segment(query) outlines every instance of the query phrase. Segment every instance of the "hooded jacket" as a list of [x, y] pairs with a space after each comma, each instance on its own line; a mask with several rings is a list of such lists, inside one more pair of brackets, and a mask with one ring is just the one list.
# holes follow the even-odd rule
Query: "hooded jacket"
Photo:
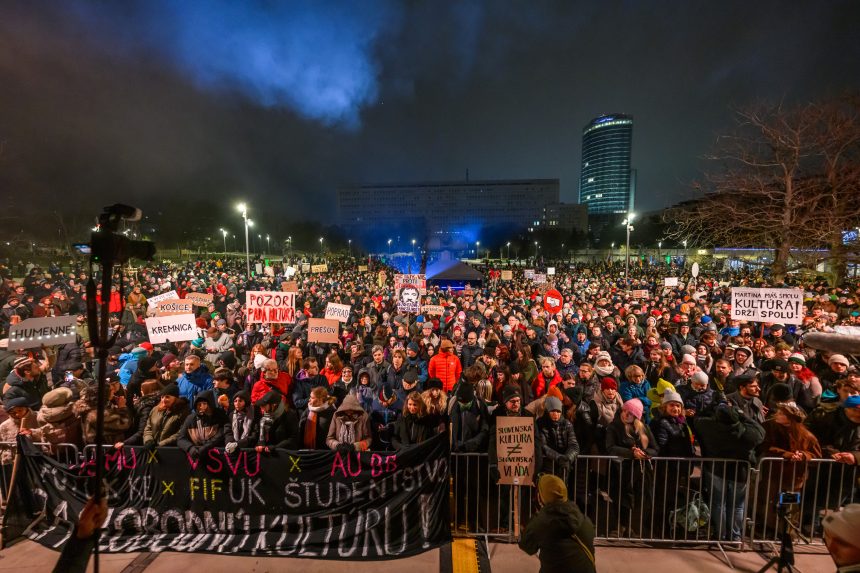
[[530, 556], [540, 551], [539, 559], [541, 564], [540, 573], [592, 573], [596, 571], [594, 563], [594, 526], [582, 513], [572, 501], [549, 502], [530, 520], [523, 533], [518, 546]]
[[52, 444], [69, 443], [77, 445], [81, 445], [81, 425], [80, 420], [73, 410], [74, 403], [68, 390], [54, 390], [55, 393], [68, 392], [68, 400], [61, 396], [55, 401], [49, 401], [49, 405], [45, 403], [37, 413], [37, 421], [40, 426], [43, 440]]
[[[343, 402], [336, 412], [328, 433], [326, 444], [330, 449], [336, 449], [343, 444], [351, 444], [358, 451], [366, 451], [370, 449], [372, 444], [372, 437], [368, 412], [363, 409], [355, 395], [351, 393], [345, 397]], [[353, 421], [348, 421], [345, 416], [349, 412], [354, 412], [358, 414], [357, 418]]]
[[183, 372], [177, 380], [177, 384], [181, 397], [185, 398], [189, 403], [193, 402], [197, 394], [206, 390], [211, 390], [213, 385], [213, 379], [207, 367], [201, 363], [199, 367], [191, 373]]
[[[177, 446], [190, 455], [196, 457], [215, 447], [223, 444], [223, 433], [227, 415], [216, 405], [214, 395], [211, 389], [198, 393], [193, 402], [192, 413], [186, 419], [180, 430], [177, 440]], [[197, 404], [204, 400], [209, 406], [208, 412], [201, 416], [197, 411]]]
[[142, 444], [148, 444], [154, 442], [158, 447], [171, 446], [176, 446], [179, 434], [184, 422], [189, 415], [188, 401], [183, 398], [179, 398], [171, 409], [165, 411], [159, 410], [157, 403], [150, 411], [142, 435]]

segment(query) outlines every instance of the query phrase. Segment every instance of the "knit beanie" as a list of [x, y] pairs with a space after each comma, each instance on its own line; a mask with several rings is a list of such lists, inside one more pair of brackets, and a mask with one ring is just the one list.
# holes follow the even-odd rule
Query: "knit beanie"
[[544, 504], [556, 502], [566, 502], [568, 498], [568, 493], [565, 483], [557, 476], [550, 474], [544, 474], [539, 478], [538, 487], [540, 497]]
[[637, 419], [641, 419], [644, 410], [644, 406], [642, 402], [637, 398], [633, 398], [623, 403], [622, 410], [632, 415]]

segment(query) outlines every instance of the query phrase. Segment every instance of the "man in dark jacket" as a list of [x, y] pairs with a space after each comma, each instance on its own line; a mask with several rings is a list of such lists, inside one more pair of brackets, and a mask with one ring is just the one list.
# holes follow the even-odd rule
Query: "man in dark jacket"
[[177, 441], [177, 446], [187, 453], [191, 457], [196, 459], [206, 454], [209, 449], [222, 445], [224, 436], [224, 429], [227, 419], [225, 412], [216, 405], [213, 390], [206, 390], [197, 394], [194, 400], [193, 407], [194, 411], [185, 421], [180, 431]]
[[733, 405], [739, 408], [747, 417], [751, 418], [760, 424], [764, 422], [766, 414], [766, 409], [759, 397], [761, 392], [761, 388], [758, 378], [758, 372], [755, 371], [738, 376], [734, 378], [738, 388], [737, 392], [727, 395], [726, 400]]
[[543, 471], [565, 478], [569, 469], [579, 452], [579, 447], [574, 430], [573, 424], [562, 416], [563, 405], [561, 400], [553, 396], [548, 396], [544, 402], [545, 414], [538, 420], [537, 425], [544, 462]]
[[457, 389], [456, 400], [450, 412], [451, 428], [451, 451], [469, 453], [483, 451], [487, 446], [487, 440], [489, 425], [487, 412], [482, 406], [481, 401], [475, 398], [474, 386], [468, 383], [461, 383]]
[[594, 548], [594, 527], [590, 520], [582, 514], [575, 503], [568, 500], [567, 489], [563, 481], [554, 475], [544, 474], [538, 482], [538, 498], [542, 506], [539, 512], [532, 517], [522, 534], [519, 544], [520, 548], [531, 556], [540, 551], [539, 557], [541, 565], [540, 573], [591, 573], [596, 572]]
[[259, 452], [268, 452], [274, 449], [284, 449], [295, 450], [299, 448], [300, 441], [299, 432], [299, 418], [295, 410], [289, 407], [280, 392], [273, 389], [268, 392], [254, 404], [262, 410], [262, 416], [259, 422], [259, 440], [255, 450]]
[[719, 404], [713, 416], [695, 416], [692, 421], [692, 428], [701, 448], [703, 457], [737, 460], [739, 463], [709, 462], [703, 469], [703, 481], [709, 493], [712, 523], [719, 540], [740, 541], [743, 530], [744, 502], [746, 496], [748, 467], [755, 463], [755, 450], [764, 438], [765, 432], [763, 427], [753, 419], [745, 415], [740, 408], [726, 404]]

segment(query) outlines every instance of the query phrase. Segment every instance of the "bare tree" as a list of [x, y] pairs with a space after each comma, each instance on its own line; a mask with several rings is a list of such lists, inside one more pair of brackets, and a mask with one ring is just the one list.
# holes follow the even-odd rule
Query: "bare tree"
[[844, 98], [839, 100], [788, 107], [781, 104], [761, 104], [736, 112], [737, 124], [732, 133], [718, 138], [714, 152], [706, 157], [717, 165], [694, 187], [703, 197], [680, 205], [664, 213], [669, 236], [702, 244], [772, 248], [774, 252], [773, 275], [780, 281], [789, 269], [792, 248], [812, 248], [831, 247], [832, 256], [842, 256], [842, 232], [857, 225], [860, 215], [860, 173], [858, 155], [860, 140], [860, 117], [857, 98]]

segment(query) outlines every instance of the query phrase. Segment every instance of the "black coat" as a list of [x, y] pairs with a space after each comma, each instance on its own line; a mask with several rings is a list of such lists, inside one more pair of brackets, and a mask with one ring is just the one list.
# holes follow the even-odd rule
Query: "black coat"
[[294, 409], [290, 408], [285, 408], [282, 414], [273, 419], [271, 424], [265, 432], [262, 430], [265, 417], [261, 418], [260, 423], [261, 433], [259, 439], [259, 445], [264, 445], [273, 448], [295, 450], [300, 449], [299, 419], [298, 415]]
[[644, 451], [648, 456], [653, 457], [657, 456], [658, 452], [656, 440], [649, 427], [643, 424], [643, 432], [648, 442], [647, 446], [643, 448], [643, 443], [639, 434], [628, 434], [622, 421], [619, 413], [606, 429], [606, 450], [608, 455], [624, 458], [633, 459], [632, 447], [637, 447]]
[[459, 402], [455, 403], [450, 413], [451, 436], [452, 441], [451, 452], [474, 452], [483, 451], [487, 446], [489, 430], [489, 423], [486, 410], [482, 408], [477, 399], [475, 399], [468, 410], [462, 410]]
[[[329, 430], [336, 409], [334, 406], [316, 411], [316, 426], [315, 443], [311, 449], [322, 450], [328, 450], [326, 443]], [[309, 447], [304, 442], [304, 437], [309, 418], [309, 409], [302, 410], [299, 427], [300, 443], [299, 447], [304, 448]]]
[[537, 428], [544, 461], [544, 471], [556, 472], [555, 462], [561, 458], [565, 458], [571, 462], [574, 461], [579, 452], [579, 445], [571, 422], [563, 417], [557, 422], [553, 422], [547, 413], [537, 421]]
[[392, 440], [392, 446], [397, 450], [426, 441], [434, 436], [438, 427], [428, 416], [418, 417], [407, 412], [401, 416], [396, 423], [395, 430]]
[[[756, 461], [756, 448], [762, 443], [765, 433], [764, 428], [754, 420], [742, 414], [737, 423], [724, 422], [714, 417], [702, 416], [694, 416], [691, 425], [695, 435], [701, 447], [702, 457], [711, 458], [719, 458], [746, 461], [754, 465]], [[728, 475], [739, 480], [745, 480], [747, 473], [747, 464], [740, 464], [736, 474], [733, 465], [714, 463], [712, 470], [713, 474], [719, 476]]]
[[680, 423], [675, 419], [664, 416], [660, 416], [651, 421], [650, 427], [654, 435], [660, 456], [665, 457], [693, 457], [690, 429], [686, 422]]

